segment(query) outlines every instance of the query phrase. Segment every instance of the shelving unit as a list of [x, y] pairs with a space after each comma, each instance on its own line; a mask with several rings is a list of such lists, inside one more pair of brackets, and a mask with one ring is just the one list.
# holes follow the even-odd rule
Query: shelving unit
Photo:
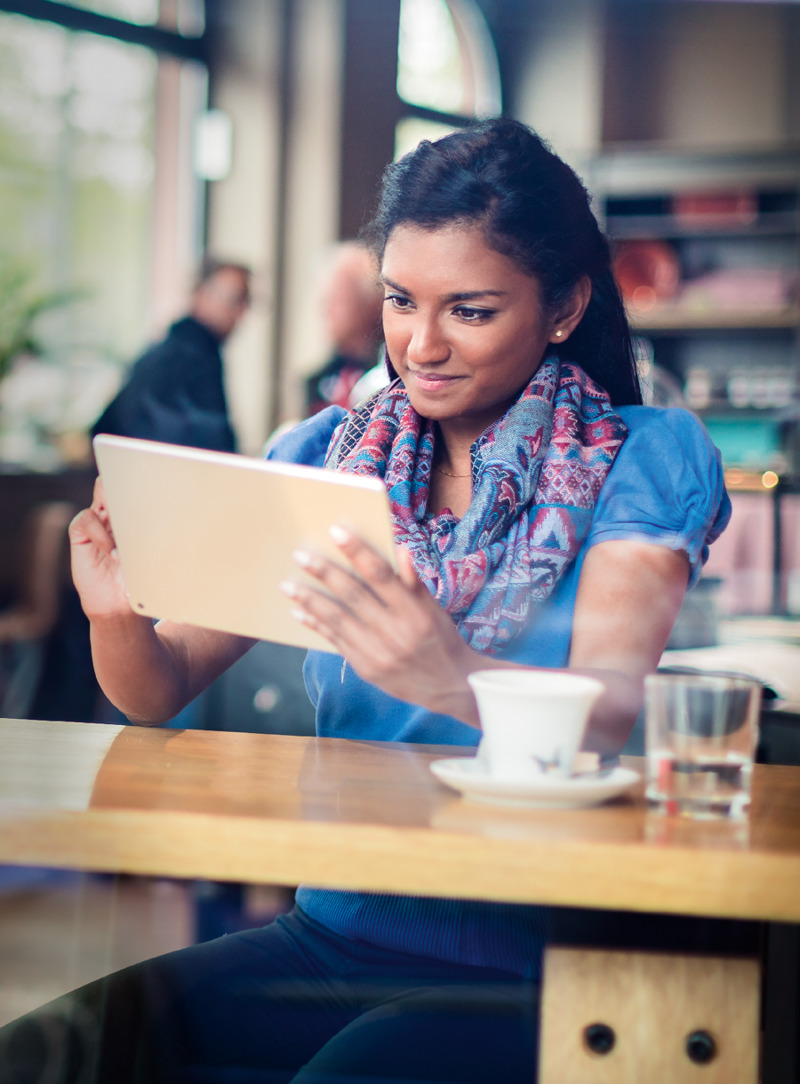
[[[645, 305], [638, 307], [628, 299], [629, 315], [644, 356], [675, 378], [722, 452], [731, 493], [761, 494], [769, 502], [772, 533], [772, 613], [787, 612], [787, 571], [798, 567], [796, 554], [789, 553], [782, 524], [787, 501], [796, 502], [800, 493], [800, 147], [774, 153], [682, 153], [671, 150], [627, 145], [598, 155], [584, 179], [596, 200], [595, 209], [618, 252], [644, 261], [627, 265], [643, 275]], [[647, 253], [662, 261], [660, 282], [669, 288], [660, 292], [647, 287]], [[747, 281], [755, 284], [749, 297]]]
[[[747, 421], [740, 428], [744, 440], [756, 423], [775, 428], [777, 445], [772, 458], [763, 457], [767, 442], [757, 441], [750, 458], [745, 443], [738, 453], [729, 450], [728, 465], [754, 470], [774, 468], [785, 478], [800, 474], [791, 433], [794, 415], [800, 415], [800, 148], [772, 153], [684, 153], [666, 149], [625, 147], [600, 154], [592, 164], [586, 181], [596, 200], [596, 210], [619, 253], [641, 258], [645, 305], [628, 298], [631, 323], [655, 364], [669, 371], [686, 390], [689, 404], [710, 421]], [[647, 286], [647, 253], [675, 263], [660, 278], [676, 289], [654, 290]], [[654, 286], [660, 269], [653, 267]]]
[[693, 312], [674, 304], [664, 304], [647, 312], [631, 314], [631, 323], [635, 330], [641, 335], [678, 335], [686, 333], [711, 331], [716, 332], [766, 331], [797, 330], [800, 325], [800, 305], [790, 304], [778, 311], [753, 309]]

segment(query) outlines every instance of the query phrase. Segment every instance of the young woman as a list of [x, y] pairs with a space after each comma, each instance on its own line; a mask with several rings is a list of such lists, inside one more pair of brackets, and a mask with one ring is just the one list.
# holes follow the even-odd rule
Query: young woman
[[[606, 689], [590, 720], [586, 746], [608, 756], [620, 751], [641, 705], [643, 676], [656, 667], [681, 599], [729, 515], [718, 455], [690, 413], [642, 407], [625, 316], [611, 271], [609, 251], [580, 180], [532, 132], [516, 122], [496, 119], [421, 146], [386, 171], [380, 205], [370, 232], [385, 292], [384, 333], [392, 383], [351, 413], [333, 407], [303, 423], [276, 443], [273, 457], [383, 477], [391, 500], [398, 548], [399, 573], [339, 525], [331, 526], [342, 560], [299, 552], [297, 577], [284, 585], [299, 619], [321, 631], [338, 654], [310, 652], [305, 677], [322, 735], [436, 743], [477, 744], [480, 727], [466, 675], [486, 666], [567, 667], [601, 677]], [[271, 925], [150, 961], [85, 988], [10, 1027], [5, 1041], [34, 1061], [58, 1033], [76, 1080], [109, 1081], [530, 1081], [535, 1063], [536, 985], [546, 915], [535, 907], [328, 891], [302, 886], [294, 910]], [[249, 648], [249, 640], [138, 617], [129, 608], [101, 492], [71, 526], [74, 577], [91, 623], [95, 666], [106, 693], [133, 722], [156, 723], [169, 718]]]

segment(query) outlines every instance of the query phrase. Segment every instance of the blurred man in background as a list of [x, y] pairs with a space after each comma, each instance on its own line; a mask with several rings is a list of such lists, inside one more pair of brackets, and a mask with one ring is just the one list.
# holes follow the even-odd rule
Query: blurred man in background
[[189, 313], [171, 325], [165, 338], [152, 346], [134, 363], [124, 385], [92, 427], [92, 436], [102, 432], [230, 452], [237, 450], [236, 439], [229, 417], [223, 381], [222, 345], [239, 324], [250, 303], [251, 270], [244, 265], [216, 260], [206, 260], [192, 292]]

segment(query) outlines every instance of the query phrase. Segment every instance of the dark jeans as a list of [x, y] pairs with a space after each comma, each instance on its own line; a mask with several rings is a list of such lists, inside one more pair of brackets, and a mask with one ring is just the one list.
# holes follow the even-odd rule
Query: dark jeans
[[500, 971], [446, 963], [387, 950], [335, 935], [296, 909], [265, 928], [229, 935], [130, 967], [68, 994], [0, 1030], [0, 1084], [310, 1084], [445, 1082], [467, 1084], [531, 1084], [535, 1077], [538, 988], [534, 982]]

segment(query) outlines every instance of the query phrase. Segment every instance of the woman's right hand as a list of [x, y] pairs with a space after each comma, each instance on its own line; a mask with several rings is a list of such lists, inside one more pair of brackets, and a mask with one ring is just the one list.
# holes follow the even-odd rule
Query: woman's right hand
[[90, 619], [131, 616], [133, 612], [129, 602], [109, 515], [105, 500], [102, 481], [99, 477], [95, 482], [92, 505], [75, 516], [69, 528], [72, 576], [85, 613]]
[[97, 479], [92, 504], [73, 519], [69, 529], [73, 578], [84, 611], [92, 623], [92, 656], [97, 679], [106, 696], [134, 723], [157, 724], [173, 717], [223, 671], [244, 654], [254, 641], [226, 633], [169, 622], [153, 623], [152, 619], [138, 614], [130, 605], [101, 481]]

